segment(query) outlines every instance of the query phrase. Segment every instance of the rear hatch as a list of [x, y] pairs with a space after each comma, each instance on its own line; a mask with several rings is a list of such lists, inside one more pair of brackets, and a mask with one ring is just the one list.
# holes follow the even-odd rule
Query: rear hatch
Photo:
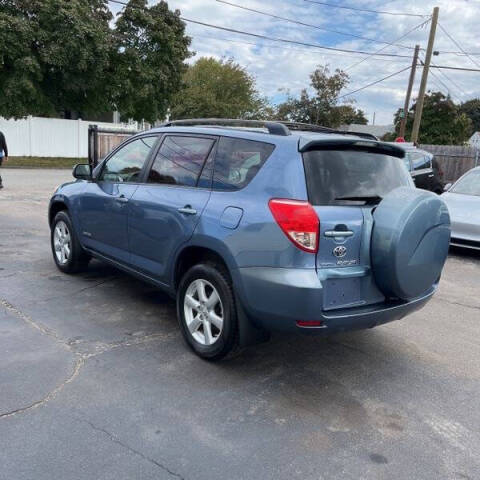
[[319, 248], [316, 258], [316, 268], [325, 288], [324, 309], [342, 308], [373, 303], [385, 299], [376, 287], [370, 272], [370, 245], [373, 222], [372, 212], [385, 195], [400, 186], [412, 185], [410, 177], [401, 158], [403, 152], [394, 149], [392, 156], [390, 148], [386, 148], [376, 142], [349, 142], [345, 144], [314, 143], [302, 149], [309, 201], [313, 206], [320, 220]]

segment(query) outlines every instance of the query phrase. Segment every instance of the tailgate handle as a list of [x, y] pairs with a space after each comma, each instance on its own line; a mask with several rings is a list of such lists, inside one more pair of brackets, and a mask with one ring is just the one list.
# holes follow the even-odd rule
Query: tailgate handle
[[354, 232], [352, 231], [347, 230], [343, 231], [339, 230], [328, 230], [330, 231], [325, 231], [324, 234], [327, 237], [350, 237], [354, 235]]

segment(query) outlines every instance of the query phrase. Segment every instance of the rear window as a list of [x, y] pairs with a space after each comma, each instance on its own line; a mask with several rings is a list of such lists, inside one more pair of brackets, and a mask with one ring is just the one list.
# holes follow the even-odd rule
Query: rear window
[[411, 179], [402, 159], [380, 153], [358, 149], [342, 149], [309, 150], [303, 154], [309, 200], [314, 205], [336, 205], [363, 204], [367, 201], [362, 199], [382, 198], [397, 187], [404, 186], [412, 186]]
[[237, 190], [246, 186], [254, 177], [274, 150], [275, 146], [267, 143], [235, 138], [222, 137], [219, 142], [218, 148], [215, 160], [213, 187], [216, 190]]

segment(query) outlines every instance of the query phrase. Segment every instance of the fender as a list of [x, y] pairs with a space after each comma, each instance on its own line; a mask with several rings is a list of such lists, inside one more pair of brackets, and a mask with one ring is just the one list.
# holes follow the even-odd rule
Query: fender
[[215, 238], [200, 234], [196, 234], [178, 250], [171, 263], [169, 276], [172, 287], [175, 281], [175, 268], [181, 255], [187, 248], [196, 247], [204, 248], [212, 251], [222, 258], [228, 269], [233, 282], [239, 329], [239, 346], [245, 347], [267, 341], [270, 337], [270, 333], [258, 326], [253, 318], [249, 316], [244, 307], [244, 300], [245, 298], [239, 273], [235, 260], [225, 243]]

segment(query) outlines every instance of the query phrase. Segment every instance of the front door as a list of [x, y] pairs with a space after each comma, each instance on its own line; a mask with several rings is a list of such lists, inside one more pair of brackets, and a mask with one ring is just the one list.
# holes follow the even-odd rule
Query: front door
[[103, 167], [97, 179], [89, 183], [80, 201], [80, 217], [82, 242], [87, 247], [109, 257], [127, 263], [129, 259], [127, 228], [129, 203], [130, 199], [138, 187], [147, 160], [158, 137], [154, 136], [147, 136], [134, 139], [123, 145], [112, 154]]
[[146, 183], [138, 188], [132, 196], [129, 217], [129, 241], [132, 263], [135, 267], [162, 282], [168, 285], [169, 266], [179, 248], [191, 237], [210, 196], [213, 156], [217, 137], [184, 135], [177, 134], [165, 136], [148, 173]]

